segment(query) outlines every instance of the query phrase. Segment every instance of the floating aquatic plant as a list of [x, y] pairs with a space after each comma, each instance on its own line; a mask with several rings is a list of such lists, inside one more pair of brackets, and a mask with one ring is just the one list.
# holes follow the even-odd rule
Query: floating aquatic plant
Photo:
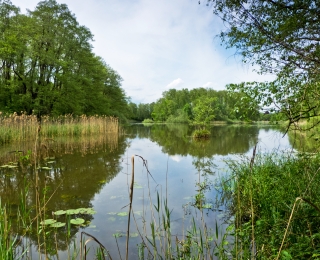
[[47, 219], [39, 223], [42, 225], [50, 225], [56, 223], [57, 221], [53, 219]]
[[77, 219], [72, 219], [71, 218], [70, 223], [76, 225], [80, 225], [84, 223], [86, 221], [84, 219], [80, 218], [75, 218]]
[[65, 223], [60, 222], [56, 222], [52, 224], [51, 223], [50, 227], [59, 228], [59, 227], [63, 227], [67, 224]]

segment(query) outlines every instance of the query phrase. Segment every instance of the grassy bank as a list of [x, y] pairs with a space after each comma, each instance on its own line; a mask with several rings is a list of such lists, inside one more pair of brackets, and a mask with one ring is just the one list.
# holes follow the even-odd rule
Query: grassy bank
[[231, 198], [229, 207], [235, 219], [234, 225], [229, 228], [235, 235], [234, 246], [225, 250], [232, 252], [234, 258], [239, 259], [320, 259], [320, 191], [319, 187], [320, 181], [320, 156], [313, 154], [291, 155], [293, 154], [284, 154], [259, 155], [244, 161], [240, 164], [236, 163], [231, 164], [232, 178], [222, 182], [225, 195]]
[[68, 115], [56, 117], [43, 116], [41, 119], [41, 131], [39, 128], [39, 123], [36, 116], [23, 114], [19, 116], [15, 113], [10, 115], [0, 115], [0, 144], [4, 144], [17, 141], [17, 142], [34, 140], [37, 132], [39, 131], [40, 136], [44, 138], [50, 138], [62, 136], [66, 136], [70, 137], [77, 136], [85, 136], [118, 132], [118, 119], [116, 118], [104, 116], [87, 116], [73, 117], [72, 115]]

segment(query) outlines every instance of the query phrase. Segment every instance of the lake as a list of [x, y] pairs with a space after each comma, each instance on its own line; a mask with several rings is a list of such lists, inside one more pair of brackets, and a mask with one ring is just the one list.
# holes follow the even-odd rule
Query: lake
[[[0, 148], [0, 164], [13, 166], [0, 168], [1, 204], [10, 203], [10, 214], [14, 220], [17, 216], [19, 207], [23, 205], [33, 218], [36, 214], [36, 204], [45, 205], [45, 213], [41, 220], [55, 218], [62, 223], [70, 221], [66, 215], [57, 216], [51, 213], [61, 210], [94, 208], [95, 214], [79, 212], [67, 216], [71, 218], [81, 217], [85, 221], [82, 226], [76, 225], [66, 226], [55, 229], [47, 227], [46, 253], [53, 256], [58, 249], [60, 259], [67, 259], [72, 253], [72, 240], [77, 244], [83, 231], [93, 236], [106, 247], [113, 259], [120, 259], [119, 252], [125, 260], [126, 236], [128, 218], [129, 190], [132, 168], [131, 157], [134, 156], [134, 170], [135, 176], [132, 208], [134, 213], [131, 217], [129, 251], [129, 259], [139, 259], [139, 250], [142, 240], [140, 235], [144, 236], [146, 244], [150, 245], [151, 228], [150, 223], [152, 219], [162, 219], [162, 214], [157, 214], [158, 195], [162, 206], [166, 201], [170, 216], [171, 241], [183, 241], [194, 223], [198, 226], [205, 225], [218, 244], [228, 224], [229, 215], [225, 208], [218, 185], [220, 180], [228, 175], [227, 160], [242, 160], [246, 156], [250, 157], [256, 143], [259, 153], [282, 151], [292, 151], [293, 147], [287, 135], [283, 136], [285, 131], [273, 126], [260, 127], [247, 125], [237, 126], [231, 125], [211, 126], [211, 139], [202, 141], [194, 141], [191, 136], [193, 128], [186, 125], [150, 125], [134, 124], [124, 128], [120, 136], [93, 137], [86, 140], [70, 139], [42, 140], [39, 147], [40, 158], [35, 166], [23, 164], [23, 160], [27, 160], [27, 151], [32, 148], [32, 144], [16, 144]], [[37, 245], [43, 243], [38, 240], [36, 225], [33, 221], [32, 229], [24, 235], [25, 228], [16, 224], [15, 229], [21, 239], [22, 250], [29, 250], [26, 259], [38, 259]], [[205, 195], [200, 208], [197, 200], [200, 190]], [[37, 185], [41, 196], [38, 199], [34, 190]], [[91, 246], [98, 245], [90, 241]], [[161, 236], [161, 228], [157, 235]], [[69, 229], [69, 239], [66, 234]], [[15, 153], [19, 149], [21, 153]], [[144, 248], [145, 254], [148, 248]]]

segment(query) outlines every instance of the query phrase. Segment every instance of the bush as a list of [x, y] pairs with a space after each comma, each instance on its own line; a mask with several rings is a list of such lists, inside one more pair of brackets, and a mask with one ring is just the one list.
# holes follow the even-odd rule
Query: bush
[[189, 119], [187, 113], [184, 113], [186, 112], [180, 110], [177, 115], [170, 115], [166, 121], [166, 123], [189, 123]]
[[144, 119], [142, 123], [153, 123], [155, 122], [151, 119]]
[[201, 139], [207, 139], [209, 138], [211, 133], [210, 132], [210, 131], [204, 128], [202, 129], [198, 129], [194, 131], [192, 135], [194, 137], [192, 138]]

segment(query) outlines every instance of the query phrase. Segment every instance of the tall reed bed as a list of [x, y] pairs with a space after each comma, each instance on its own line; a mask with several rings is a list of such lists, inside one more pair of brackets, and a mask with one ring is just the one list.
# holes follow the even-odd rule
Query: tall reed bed
[[[41, 125], [40, 138], [52, 138], [62, 136], [74, 137], [96, 135], [101, 134], [118, 133], [119, 127], [118, 119], [114, 117], [104, 116], [88, 116], [84, 115], [77, 117], [69, 115], [55, 117], [43, 116], [41, 119]], [[0, 144], [33, 140], [35, 139], [35, 133], [38, 131], [39, 123], [35, 115], [20, 114], [14, 113], [9, 115], [4, 115], [0, 114]]]
[[230, 232], [236, 234], [232, 252], [234, 259], [319, 259], [320, 255], [320, 169], [320, 156], [316, 154], [275, 154], [253, 156], [251, 160], [245, 160], [241, 163], [232, 163], [230, 166], [232, 170], [232, 178], [222, 182], [225, 195], [232, 199], [229, 207], [235, 218], [234, 224], [229, 227]]

